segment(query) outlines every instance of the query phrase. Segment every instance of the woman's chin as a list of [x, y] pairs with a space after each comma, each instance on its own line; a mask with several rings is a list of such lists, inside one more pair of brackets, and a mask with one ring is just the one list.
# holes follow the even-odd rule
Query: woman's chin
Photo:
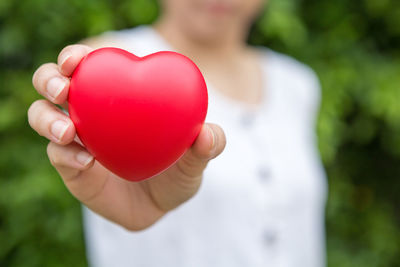
[[204, 24], [198, 27], [192, 27], [191, 29], [187, 29], [188, 33], [192, 36], [192, 38], [198, 42], [205, 43], [213, 44], [214, 43], [218, 43], [228, 38], [230, 34], [231, 30], [231, 26], [227, 23], [214, 24], [209, 22], [208, 21], [207, 25]]

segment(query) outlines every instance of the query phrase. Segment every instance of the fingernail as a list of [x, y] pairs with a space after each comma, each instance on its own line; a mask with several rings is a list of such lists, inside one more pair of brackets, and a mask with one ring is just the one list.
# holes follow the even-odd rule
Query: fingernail
[[54, 137], [58, 140], [60, 141], [64, 135], [67, 130], [69, 126], [65, 121], [59, 120], [53, 123], [51, 127], [51, 132]]
[[81, 165], [86, 166], [93, 160], [93, 156], [90, 154], [84, 151], [79, 152], [76, 156], [76, 159]]
[[212, 144], [211, 148], [214, 148], [215, 144], [215, 135], [212, 129], [207, 125], [206, 124], [207, 129], [211, 135], [212, 139]]
[[54, 99], [57, 98], [64, 88], [66, 83], [65, 81], [58, 77], [54, 77], [48, 81], [47, 88], [47, 93], [50, 97]]
[[71, 56], [72, 58], [72, 54], [71, 54], [67, 52], [63, 54], [60, 60], [60, 68]]

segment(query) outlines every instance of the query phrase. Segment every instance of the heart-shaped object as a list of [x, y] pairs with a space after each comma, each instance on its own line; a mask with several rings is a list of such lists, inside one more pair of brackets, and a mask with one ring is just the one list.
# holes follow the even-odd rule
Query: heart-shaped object
[[82, 60], [73, 73], [70, 84], [68, 103], [70, 116], [76, 128], [78, 136], [89, 152], [105, 167], [120, 177], [132, 181], [139, 181], [153, 176], [163, 171], [176, 162], [193, 143], [198, 135], [207, 114], [208, 99], [205, 81], [200, 71], [192, 61], [183, 55], [173, 52], [159, 52], [143, 57], [138, 57], [124, 50], [116, 48], [101, 48], [90, 53]]

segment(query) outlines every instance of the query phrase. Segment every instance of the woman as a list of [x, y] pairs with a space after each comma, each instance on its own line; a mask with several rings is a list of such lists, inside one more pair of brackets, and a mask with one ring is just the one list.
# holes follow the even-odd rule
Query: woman
[[[314, 124], [319, 102], [319, 86], [317, 78], [309, 68], [288, 57], [264, 48], [254, 48], [245, 44], [249, 29], [264, 1], [259, 0], [162, 0], [162, 15], [154, 25], [108, 33], [83, 41], [84, 45], [71, 45], [62, 50], [58, 58], [58, 64], [44, 64], [34, 74], [33, 83], [38, 92], [48, 99], [34, 102], [28, 112], [30, 126], [40, 134], [49, 139], [48, 156], [72, 194], [85, 205], [84, 216], [89, 262], [94, 266], [324, 266], [324, 229], [325, 179], [315, 146]], [[225, 134], [217, 124], [206, 123], [192, 147], [175, 165], [154, 178], [138, 183], [131, 183], [117, 177], [98, 163], [75, 138], [75, 128], [68, 116], [61, 112], [54, 104], [61, 104], [65, 109], [70, 76], [81, 59], [93, 49], [106, 46], [117, 46], [140, 56], [162, 50], [173, 50], [187, 55], [198, 65], [205, 77], [209, 92], [209, 106], [207, 121], [217, 122], [225, 131], [228, 141], [224, 154]]]

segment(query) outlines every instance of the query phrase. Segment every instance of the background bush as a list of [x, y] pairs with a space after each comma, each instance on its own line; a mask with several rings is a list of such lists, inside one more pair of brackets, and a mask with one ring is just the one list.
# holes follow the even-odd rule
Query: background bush
[[[400, 2], [396, 0], [270, 0], [269, 5], [252, 30], [249, 42], [289, 54], [311, 65], [318, 73], [323, 86], [323, 102], [318, 128], [320, 150], [329, 176], [330, 192], [327, 210], [327, 242], [329, 266], [400, 266], [400, 179]], [[86, 264], [79, 203], [71, 197], [48, 162], [45, 151], [46, 141], [38, 136], [27, 126], [26, 111], [31, 102], [39, 97], [31, 87], [32, 71], [42, 63], [55, 60], [60, 49], [85, 37], [113, 29], [120, 29], [154, 21], [159, 11], [154, 0], [0, 0], [0, 266], [85, 266]]]

